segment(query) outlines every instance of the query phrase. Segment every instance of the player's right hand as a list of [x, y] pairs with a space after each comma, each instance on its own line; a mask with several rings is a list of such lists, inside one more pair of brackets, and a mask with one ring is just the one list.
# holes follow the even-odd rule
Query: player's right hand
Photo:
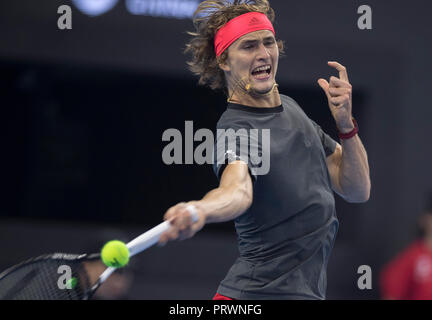
[[[169, 241], [178, 240], [182, 240], [190, 238], [195, 235], [198, 231], [202, 229], [205, 224], [205, 216], [203, 210], [198, 202], [199, 201], [192, 201], [190, 202], [182, 202], [175, 205], [168, 209], [164, 216], [164, 220], [170, 221], [171, 227], [168, 231], [162, 234], [159, 239], [159, 245], [164, 245]], [[187, 208], [189, 205], [193, 205], [195, 207], [198, 217], [198, 221], [193, 222], [192, 218], [191, 213]]]

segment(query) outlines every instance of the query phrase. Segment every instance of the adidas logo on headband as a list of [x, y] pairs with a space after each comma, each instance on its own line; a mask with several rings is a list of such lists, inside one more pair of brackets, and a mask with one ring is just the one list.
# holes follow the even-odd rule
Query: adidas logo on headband
[[249, 21], [249, 26], [260, 24], [261, 22], [258, 18], [254, 17]]

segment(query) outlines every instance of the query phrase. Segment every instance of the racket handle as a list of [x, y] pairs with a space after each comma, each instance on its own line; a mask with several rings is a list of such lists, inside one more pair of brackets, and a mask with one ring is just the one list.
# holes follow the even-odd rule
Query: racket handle
[[[131, 241], [127, 244], [128, 250], [129, 248], [130, 257], [145, 250], [158, 242], [160, 237], [162, 233], [166, 232], [170, 227], [169, 221], [165, 221], [154, 227]], [[194, 223], [198, 221], [198, 214], [195, 207], [193, 205], [189, 205], [186, 209], [190, 212], [192, 219]]]

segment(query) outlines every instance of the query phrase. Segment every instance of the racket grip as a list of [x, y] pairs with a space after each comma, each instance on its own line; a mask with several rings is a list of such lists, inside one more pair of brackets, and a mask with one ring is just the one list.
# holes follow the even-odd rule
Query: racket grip
[[[169, 221], [165, 221], [139, 236], [131, 241], [127, 244], [128, 250], [129, 248], [130, 257], [145, 250], [158, 242], [160, 237], [162, 233], [166, 232], [170, 227]], [[193, 205], [188, 205], [186, 209], [190, 212], [193, 224], [198, 221], [198, 213], [196, 209]]]

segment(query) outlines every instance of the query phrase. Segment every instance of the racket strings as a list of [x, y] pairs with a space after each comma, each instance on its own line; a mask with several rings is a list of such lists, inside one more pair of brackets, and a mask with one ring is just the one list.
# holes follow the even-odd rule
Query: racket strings
[[[4, 276], [0, 280], [0, 299], [13, 300], [79, 300], [87, 298], [87, 294], [90, 289], [89, 281], [81, 262], [72, 260], [54, 259], [46, 259], [27, 263], [23, 265]], [[61, 272], [59, 272], [61, 266], [69, 267], [71, 272], [70, 277], [66, 276]], [[72, 279], [75, 278], [76, 282]]]

